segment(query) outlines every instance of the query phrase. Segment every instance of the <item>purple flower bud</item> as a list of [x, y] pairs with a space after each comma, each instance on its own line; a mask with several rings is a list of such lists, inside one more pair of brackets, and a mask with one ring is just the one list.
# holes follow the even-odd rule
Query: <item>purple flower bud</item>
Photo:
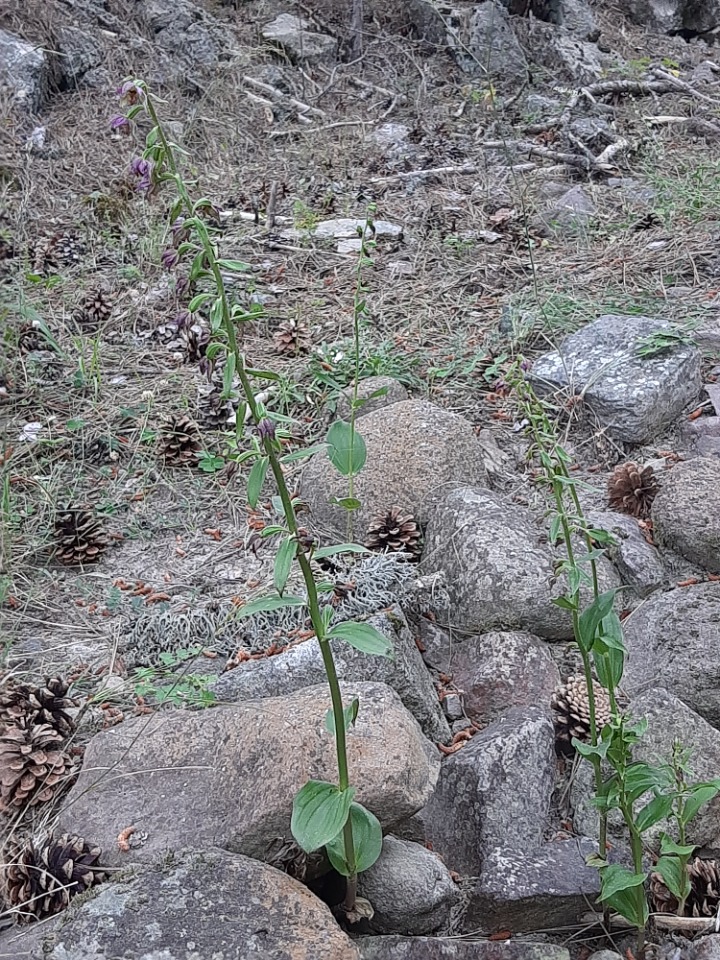
[[521, 363], [521, 369], [525, 372], [529, 371], [531, 366], [530, 362], [524, 359]]
[[175, 284], [176, 293], [183, 298], [188, 297], [191, 295], [194, 288], [194, 283], [190, 280], [189, 275], [176, 275]]
[[126, 134], [130, 132], [130, 121], [123, 115], [116, 115], [111, 119], [110, 126], [112, 131], [121, 131]]
[[154, 185], [154, 165], [153, 161], [140, 157], [136, 157], [131, 161], [130, 168], [132, 173], [140, 179], [136, 186], [136, 190], [140, 192], [149, 192]]
[[180, 216], [174, 222], [171, 226], [172, 242], [174, 247], [177, 247], [188, 239], [190, 235], [189, 229], [184, 226], [185, 222], [184, 217]]
[[276, 429], [275, 424], [270, 418], [264, 418], [256, 425], [256, 431], [261, 440], [273, 440], [275, 436], [275, 431]]
[[164, 250], [161, 256], [161, 262], [165, 269], [171, 270], [176, 266], [179, 261], [179, 256], [176, 250], [172, 247]]
[[126, 81], [116, 91], [121, 100], [129, 105], [137, 104], [144, 96], [143, 91], [132, 81]]
[[179, 331], [192, 325], [192, 316], [188, 311], [184, 310], [177, 314], [172, 322], [174, 327]]

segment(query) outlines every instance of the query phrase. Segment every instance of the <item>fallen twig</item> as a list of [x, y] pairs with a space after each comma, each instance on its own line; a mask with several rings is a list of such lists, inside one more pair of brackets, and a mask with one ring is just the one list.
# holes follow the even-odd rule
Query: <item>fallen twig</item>
[[386, 177], [370, 178], [369, 183], [386, 183], [399, 180], [404, 180], [416, 178], [421, 178], [434, 175], [453, 174], [465, 175], [478, 173], [478, 169], [477, 165], [468, 164], [460, 166], [448, 166], [409, 171], [395, 174]]

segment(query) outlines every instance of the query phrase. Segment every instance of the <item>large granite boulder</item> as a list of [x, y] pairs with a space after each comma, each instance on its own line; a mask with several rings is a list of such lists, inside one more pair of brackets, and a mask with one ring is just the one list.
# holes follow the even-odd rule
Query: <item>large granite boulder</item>
[[701, 457], [677, 464], [663, 476], [663, 484], [653, 503], [652, 510], [653, 532], [658, 543], [675, 551], [688, 560], [713, 573], [720, 573], [720, 459], [713, 457]]

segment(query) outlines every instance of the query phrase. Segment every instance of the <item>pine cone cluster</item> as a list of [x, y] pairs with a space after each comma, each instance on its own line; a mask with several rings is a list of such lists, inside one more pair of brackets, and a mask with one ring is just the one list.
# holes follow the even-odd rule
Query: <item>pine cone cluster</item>
[[85, 255], [85, 244], [77, 233], [62, 231], [56, 233], [37, 246], [34, 251], [33, 260], [33, 268], [38, 273], [45, 274], [55, 271], [64, 266], [72, 266], [80, 263]]
[[311, 344], [310, 334], [307, 328], [300, 320], [291, 319], [280, 324], [273, 337], [273, 341], [276, 349], [279, 353], [294, 356], [307, 352]]
[[6, 848], [3, 854], [4, 864], [2, 882], [3, 894], [8, 905], [16, 914], [19, 923], [26, 923], [59, 913], [66, 908], [73, 897], [106, 879], [106, 872], [98, 863], [101, 853], [100, 848], [90, 845], [81, 837], [64, 834], [56, 838], [51, 835], [43, 842], [30, 842], [22, 846], [16, 845]]
[[632, 461], [617, 466], [608, 481], [608, 493], [610, 506], [617, 511], [642, 519], [647, 519], [650, 515], [650, 510], [658, 489], [657, 481], [651, 466], [641, 467]]
[[189, 416], [182, 414], [174, 414], [167, 418], [161, 427], [159, 439], [159, 452], [166, 464], [173, 466], [190, 466], [197, 463], [201, 442], [200, 432], [197, 425]]
[[414, 558], [419, 558], [422, 550], [421, 531], [412, 514], [404, 512], [399, 507], [395, 506], [372, 521], [368, 528], [366, 538], [366, 545], [369, 549], [380, 552], [403, 552], [408, 553]]
[[78, 324], [89, 331], [95, 331], [110, 318], [113, 307], [112, 299], [109, 293], [101, 287], [86, 295], [76, 310], [74, 316]]
[[70, 737], [75, 730], [75, 722], [67, 711], [77, 706], [76, 701], [68, 696], [69, 685], [60, 677], [46, 678], [44, 686], [34, 686], [9, 680], [0, 691], [0, 727], [16, 725], [23, 722], [38, 725], [48, 725], [63, 738]]
[[[565, 748], [570, 748], [573, 737], [587, 743], [590, 739], [590, 713], [587, 684], [584, 677], [570, 675], [565, 682], [556, 688], [551, 699], [557, 742]], [[596, 729], [598, 734], [612, 719], [612, 712], [608, 692], [596, 681], [593, 686], [595, 706]]]
[[200, 388], [198, 399], [198, 413], [201, 424], [209, 430], [220, 430], [227, 427], [229, 421], [234, 415], [234, 407], [231, 400], [222, 398], [223, 384], [214, 380], [211, 384]]
[[[687, 917], [716, 917], [720, 904], [720, 862], [713, 859], [703, 859], [696, 857], [687, 867], [688, 876], [690, 881], [690, 893], [685, 903], [683, 915]], [[676, 914], [679, 907], [679, 902], [666, 886], [660, 874], [653, 871], [650, 881], [650, 893], [655, 912]]]
[[0, 732], [0, 812], [32, 806], [49, 801], [53, 796], [57, 786], [70, 780], [74, 773], [74, 761], [63, 749], [63, 736], [49, 724], [36, 724], [23, 719]]
[[55, 525], [56, 557], [62, 563], [69, 566], [82, 565], [97, 562], [107, 546], [107, 540], [104, 536], [102, 522], [94, 516], [92, 512], [86, 509], [77, 507], [67, 509], [58, 515]]

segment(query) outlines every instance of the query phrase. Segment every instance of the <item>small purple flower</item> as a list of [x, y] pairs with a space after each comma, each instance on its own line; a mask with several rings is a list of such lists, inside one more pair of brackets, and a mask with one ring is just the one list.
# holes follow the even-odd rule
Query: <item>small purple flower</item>
[[189, 327], [192, 325], [192, 316], [188, 311], [184, 310], [177, 314], [172, 322], [177, 331], [179, 331]]
[[525, 372], [529, 371], [531, 367], [530, 361], [524, 360], [521, 363], [521, 369]]
[[179, 261], [179, 256], [177, 252], [178, 251], [171, 247], [164, 250], [161, 256], [161, 262], [165, 269], [171, 270], [176, 266]]
[[276, 429], [275, 424], [270, 418], [264, 418], [256, 425], [256, 431], [261, 440], [273, 440], [275, 437], [275, 433]]
[[142, 192], [148, 191], [152, 188], [153, 184], [154, 163], [150, 160], [140, 157], [135, 157], [131, 162], [130, 168], [132, 173], [139, 178], [136, 188], [137, 191]]
[[184, 275], [176, 275], [175, 284], [176, 292], [180, 298], [185, 298], [191, 295], [195, 285], [188, 275], [182, 274]]
[[125, 81], [116, 91], [122, 102], [131, 105], [137, 104], [144, 96], [143, 90], [132, 81]]
[[180, 216], [174, 222], [171, 226], [172, 240], [173, 246], [177, 248], [182, 243], [186, 241], [189, 237], [190, 233], [189, 229], [184, 226], [185, 222], [184, 217]]
[[110, 125], [111, 131], [120, 131], [126, 134], [130, 132], [130, 122], [126, 116], [122, 115], [116, 115], [111, 120]]

